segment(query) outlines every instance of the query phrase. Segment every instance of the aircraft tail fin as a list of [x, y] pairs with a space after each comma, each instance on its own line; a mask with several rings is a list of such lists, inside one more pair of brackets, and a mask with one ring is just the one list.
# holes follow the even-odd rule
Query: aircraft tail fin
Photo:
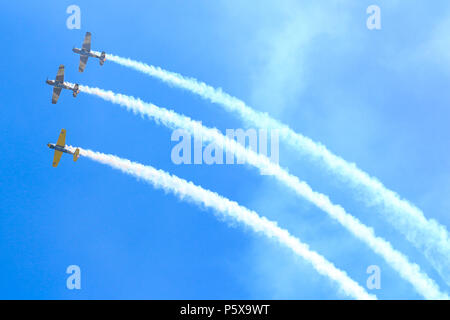
[[101, 53], [101, 55], [99, 61], [101, 66], [103, 65], [106, 59], [106, 55], [104, 51]]
[[73, 160], [75, 163], [80, 156], [79, 153], [80, 152], [79, 148], [77, 148], [73, 155]]

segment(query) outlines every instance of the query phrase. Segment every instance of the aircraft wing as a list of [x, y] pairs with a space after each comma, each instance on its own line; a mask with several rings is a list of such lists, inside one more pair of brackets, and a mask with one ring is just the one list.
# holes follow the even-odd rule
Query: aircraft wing
[[57, 73], [56, 80], [57, 81], [64, 82], [64, 65], [60, 65]]
[[90, 32], [86, 32], [86, 33], [83, 43], [82, 48], [86, 50], [86, 51], [90, 51], [91, 47], [91, 34]]
[[59, 96], [61, 92], [62, 88], [60, 88], [54, 87], [53, 90], [52, 100], [52, 104], [56, 104], [58, 100]]
[[65, 147], [66, 130], [64, 129], [62, 129], [57, 141], [56, 145], [58, 146]]
[[55, 167], [57, 167], [63, 153], [60, 151], [55, 151], [54, 155], [53, 162], [52, 166]]
[[80, 55], [79, 72], [83, 72], [86, 66], [88, 60], [88, 56], [86, 56]]

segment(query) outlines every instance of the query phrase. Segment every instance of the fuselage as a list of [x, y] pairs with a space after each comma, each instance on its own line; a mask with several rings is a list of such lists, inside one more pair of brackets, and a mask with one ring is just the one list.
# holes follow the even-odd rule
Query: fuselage
[[54, 150], [70, 154], [74, 154], [73, 152], [64, 147], [62, 147], [52, 143], [48, 143], [47, 145], [50, 149], [54, 149]]
[[47, 78], [46, 83], [54, 87], [65, 89], [72, 90], [73, 92], [74, 88], [73, 87], [65, 83], [65, 82], [53, 80], [48, 80]]
[[73, 52], [74, 52], [80, 55], [85, 56], [97, 58], [99, 58], [101, 57], [95, 54], [90, 51], [86, 51], [85, 49], [73, 48]]

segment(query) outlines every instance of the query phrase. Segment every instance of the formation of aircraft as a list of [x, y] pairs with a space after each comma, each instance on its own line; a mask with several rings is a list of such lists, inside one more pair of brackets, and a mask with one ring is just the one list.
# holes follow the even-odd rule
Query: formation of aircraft
[[60, 65], [55, 80], [46, 80], [46, 83], [52, 86], [53, 86], [52, 104], [56, 104], [61, 93], [62, 89], [66, 89], [74, 91], [73, 92], [73, 97], [76, 97], [79, 92], [79, 86], [78, 84], [72, 85], [64, 82], [64, 65]]
[[55, 150], [54, 154], [53, 163], [53, 167], [57, 167], [63, 153], [67, 153], [73, 155], [73, 161], [76, 162], [79, 157], [79, 148], [77, 148], [75, 152], [73, 152], [65, 147], [66, 130], [62, 129], [56, 144], [48, 143], [47, 146], [51, 149]]
[[[73, 93], [73, 97], [76, 97], [80, 90], [78, 84], [72, 84], [64, 81], [64, 65], [60, 65], [56, 76], [55, 80], [46, 80], [46, 83], [53, 86], [52, 104], [56, 104], [63, 89], [71, 90]], [[98, 58], [101, 66], [103, 65], [106, 59], [106, 55], [104, 51], [99, 55], [91, 51], [91, 33], [87, 31], [81, 49], [74, 47], [72, 51], [80, 55], [79, 72], [83, 72], [86, 66], [89, 57]], [[65, 147], [66, 130], [62, 129], [56, 144], [48, 143], [47, 146], [51, 149], [55, 150], [53, 161], [53, 167], [57, 167], [63, 153], [73, 154], [73, 160], [76, 162], [80, 155], [79, 147], [73, 152]]]
[[106, 59], [106, 56], [104, 51], [99, 55], [95, 53], [91, 52], [91, 33], [87, 31], [81, 49], [77, 48], [73, 48], [73, 52], [74, 52], [80, 55], [79, 72], [83, 72], [86, 66], [89, 57], [98, 58], [99, 60], [100, 65], [103, 65]]

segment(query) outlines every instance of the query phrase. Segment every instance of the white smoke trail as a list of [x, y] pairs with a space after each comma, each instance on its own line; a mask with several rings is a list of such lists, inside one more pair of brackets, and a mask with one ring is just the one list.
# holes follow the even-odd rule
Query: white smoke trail
[[[270, 221], [264, 217], [260, 217], [257, 213], [239, 205], [238, 203], [225, 198], [214, 192], [205, 189], [192, 183], [163, 171], [112, 155], [105, 154], [80, 148], [80, 154], [93, 160], [119, 170], [125, 173], [144, 180], [157, 188], [163, 189], [174, 194], [182, 200], [189, 199], [198, 205], [202, 205], [224, 216], [229, 217], [249, 227], [257, 233], [261, 233], [270, 238], [276, 239], [279, 243], [286, 246], [290, 249], [297, 255], [308, 261], [314, 268], [318, 272], [336, 282], [343, 293], [353, 298], [367, 300], [372, 299], [376, 299], [376, 296], [370, 294], [343, 271], [337, 268], [322, 256], [316, 252], [311, 250], [307, 244], [303, 243], [297, 238], [290, 234], [288, 231], [277, 226], [276, 222]], [[69, 148], [74, 151], [74, 146]]]
[[440, 291], [436, 283], [420, 270], [420, 267], [416, 264], [409, 262], [407, 257], [393, 248], [389, 242], [375, 235], [373, 229], [364, 225], [355, 217], [345, 211], [341, 206], [333, 204], [327, 196], [312, 190], [308, 184], [287, 172], [277, 164], [273, 163], [265, 156], [258, 154], [221, 134], [218, 130], [205, 127], [199, 122], [178, 114], [173, 111], [158, 107], [152, 104], [144, 102], [140, 99], [96, 88], [80, 85], [80, 91], [90, 94], [95, 95], [107, 101], [123, 106], [128, 110], [148, 117], [172, 129], [183, 128], [194, 136], [198, 136], [219, 146], [226, 146], [226, 150], [232, 153], [238, 158], [268, 174], [272, 175], [287, 186], [291, 188], [299, 195], [309, 201], [328, 214], [346, 228], [355, 236], [364, 242], [378, 254], [382, 256], [403, 278], [411, 283], [418, 293], [429, 299], [448, 299], [448, 295]]
[[358, 190], [365, 192], [366, 196], [363, 200], [368, 206], [380, 205], [384, 208], [382, 212], [385, 218], [415, 246], [424, 253], [428, 260], [439, 273], [449, 286], [450, 284], [450, 238], [446, 227], [431, 219], [427, 219], [421, 210], [406, 200], [401, 198], [398, 194], [388, 189], [379, 181], [357, 167], [354, 163], [350, 163], [328, 150], [325, 146], [297, 133], [288, 126], [272, 118], [268, 114], [257, 111], [248, 106], [242, 101], [224, 92], [219, 88], [212, 87], [193, 78], [182, 77], [182, 75], [140, 62], [110, 54], [108, 54], [108, 59], [121, 65], [132, 68], [174, 86], [187, 90], [223, 107], [228, 111], [235, 112], [249, 125], [269, 129], [277, 129], [281, 138], [298, 151], [300, 151], [316, 160], [320, 160], [329, 170]]

